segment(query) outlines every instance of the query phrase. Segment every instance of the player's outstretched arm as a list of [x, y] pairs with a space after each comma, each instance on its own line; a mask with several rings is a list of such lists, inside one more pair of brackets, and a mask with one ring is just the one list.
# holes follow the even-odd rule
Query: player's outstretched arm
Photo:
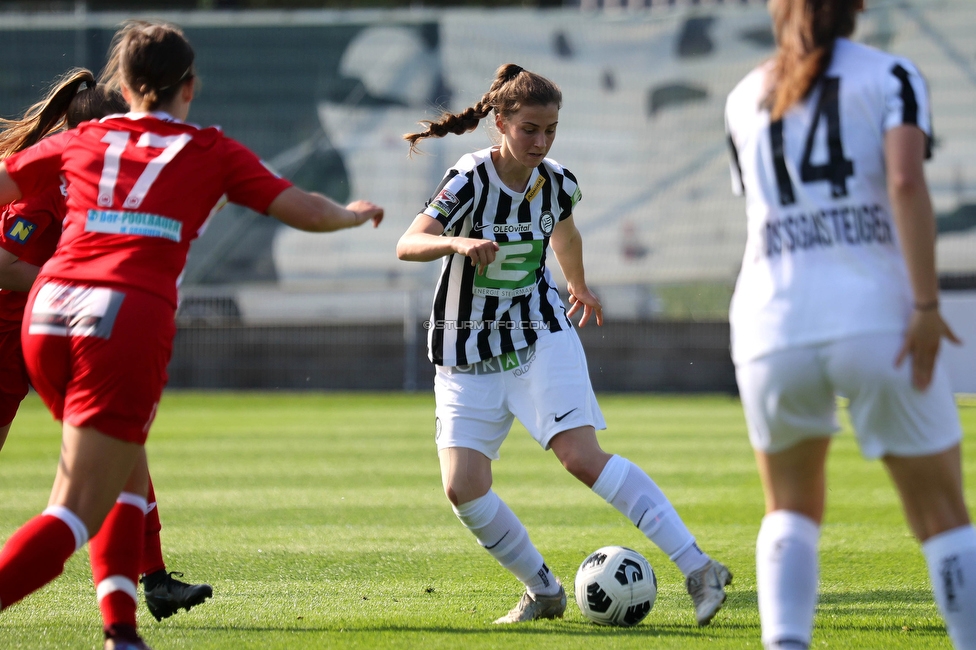
[[431, 261], [455, 253], [467, 256], [477, 268], [478, 273], [483, 273], [485, 268], [495, 260], [498, 244], [490, 240], [459, 237], [441, 237], [444, 230], [439, 221], [424, 214], [419, 214], [397, 244], [397, 255], [400, 260], [409, 261]]
[[935, 218], [923, 170], [925, 134], [915, 126], [903, 125], [889, 130], [885, 137], [885, 156], [888, 190], [894, 217], [914, 296], [915, 308], [911, 317], [903, 346], [895, 362], [899, 366], [907, 357], [911, 356], [913, 383], [917, 389], [924, 390], [929, 385], [942, 337], [958, 343], [958, 339], [942, 318], [939, 309], [938, 282], [935, 261]]
[[375, 228], [384, 217], [384, 209], [368, 201], [358, 200], [344, 206], [321, 194], [305, 191], [295, 187], [289, 187], [273, 200], [268, 209], [268, 214], [285, 224], [300, 230], [312, 232], [330, 232], [359, 226], [370, 220]]
[[571, 306], [566, 315], [573, 316], [582, 306], [583, 312], [578, 325], [584, 328], [591, 315], [595, 316], [597, 325], [602, 327], [603, 321], [602, 305], [596, 295], [589, 290], [585, 282], [582, 251], [582, 239], [571, 215], [570, 216], [556, 224], [550, 239], [550, 244], [566, 280]]

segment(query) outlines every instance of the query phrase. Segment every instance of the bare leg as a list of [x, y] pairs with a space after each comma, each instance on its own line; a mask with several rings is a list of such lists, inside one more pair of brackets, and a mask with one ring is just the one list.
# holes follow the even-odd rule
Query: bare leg
[[962, 488], [962, 475], [960, 447], [956, 446], [939, 454], [917, 457], [886, 456], [883, 460], [899, 492], [909, 525], [917, 538], [923, 542], [935, 535], [970, 523]]
[[80, 429], [66, 424], [63, 428], [62, 453], [48, 508], [43, 514], [27, 522], [8, 540], [0, 554], [0, 605], [7, 607], [51, 581], [63, 571], [64, 563], [77, 548], [96, 533], [124, 487], [128, 485], [138, 494], [140, 484], [145, 495], [145, 479], [139, 476], [146, 470], [143, 446], [118, 440], [91, 429]]
[[550, 447], [565, 469], [588, 487], [592, 488], [612, 456], [603, 451], [597, 439], [594, 427], [590, 426], [585, 426], [561, 432], [550, 440]]
[[492, 491], [491, 460], [480, 452], [471, 449], [456, 447], [443, 449], [439, 453], [444, 490], [462, 524], [471, 531], [485, 550], [525, 585], [527, 594], [507, 616], [498, 619], [495, 623], [511, 623], [563, 615], [566, 601], [561, 585], [549, 570], [539, 552], [532, 543], [524, 526], [510, 508]]
[[114, 505], [119, 494], [124, 490], [144, 497], [147, 493], [148, 475], [144, 446], [124, 441], [103, 434], [92, 428], [78, 428], [65, 423], [64, 427], [61, 457], [49, 504], [62, 506], [74, 513], [85, 523], [91, 538], [96, 534], [105, 518]]
[[808, 647], [811, 641], [818, 588], [818, 552], [819, 528], [825, 508], [825, 468], [830, 438], [816, 438], [804, 441], [784, 451], [770, 454], [756, 450], [755, 455], [766, 498], [766, 511], [756, 544], [757, 584], [763, 643], [768, 647]]
[[777, 510], [788, 510], [802, 514], [819, 525], [822, 520], [825, 504], [826, 481], [825, 476], [826, 458], [830, 443], [830, 438], [817, 438], [804, 441], [784, 451], [772, 454], [756, 451], [755, 455], [764, 490], [767, 514]]
[[12, 422], [0, 428], [0, 450], [4, 445], [11, 427]]
[[472, 449], [457, 447], [453, 447], [440, 450], [439, 455], [443, 486], [446, 496], [454, 506], [472, 501], [487, 494], [492, 485], [491, 460], [483, 454]]
[[955, 647], [961, 649], [976, 648], [976, 531], [970, 523], [962, 489], [962, 475], [960, 449], [958, 445], [944, 452], [920, 457], [903, 457], [887, 456], [883, 460], [900, 494], [909, 525], [917, 538], [921, 541], [936, 602], [946, 622], [947, 629]]

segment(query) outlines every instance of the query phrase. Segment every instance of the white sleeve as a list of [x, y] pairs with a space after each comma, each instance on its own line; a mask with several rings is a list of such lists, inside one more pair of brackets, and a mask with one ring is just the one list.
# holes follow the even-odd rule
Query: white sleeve
[[731, 181], [732, 189], [733, 193], [737, 196], [744, 196], [745, 190], [742, 179], [742, 173], [738, 154], [738, 150], [729, 123], [728, 112], [729, 108], [727, 103], [725, 119], [727, 142], [729, 148]]
[[912, 125], [918, 126], [932, 140], [932, 128], [929, 98], [926, 83], [914, 65], [906, 59], [898, 59], [890, 69], [885, 79], [885, 103], [884, 130], [886, 131], [897, 126]]
[[445, 231], [453, 227], [469, 213], [473, 198], [473, 188], [466, 175], [458, 173], [456, 169], [449, 169], [434, 194], [428, 201], [423, 213], [437, 220], [443, 226]]

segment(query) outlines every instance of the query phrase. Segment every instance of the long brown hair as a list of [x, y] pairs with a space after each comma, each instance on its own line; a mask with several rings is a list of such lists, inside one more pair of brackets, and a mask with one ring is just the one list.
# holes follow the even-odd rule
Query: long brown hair
[[73, 99], [77, 95], [82, 84], [93, 87], [96, 82], [93, 73], [87, 69], [76, 68], [69, 71], [53, 83], [46, 97], [29, 108], [21, 119], [0, 119], [0, 161], [36, 143], [45, 136], [66, 126], [66, 115]]
[[762, 105], [768, 109], [772, 120], [778, 120], [794, 104], [806, 97], [829, 66], [836, 38], [851, 36], [856, 26], [856, 15], [863, 7], [863, 0], [770, 0], [768, 5], [778, 46], [774, 59], [768, 90]]
[[115, 33], [110, 49], [108, 62], [100, 77], [101, 81], [111, 88], [119, 90], [123, 84], [146, 101], [150, 110], [154, 110], [170, 102], [183, 85], [194, 77], [194, 51], [180, 28], [172, 24], [141, 21], [130, 21]]
[[128, 111], [128, 106], [120, 92], [109, 88], [103, 85], [91, 86], [78, 92], [72, 99], [65, 116], [65, 127], [71, 129], [84, 122], [114, 114], [124, 113]]
[[461, 135], [473, 129], [493, 110], [504, 119], [515, 113], [524, 106], [546, 106], [554, 103], [561, 108], [562, 94], [557, 85], [548, 79], [512, 63], [507, 63], [498, 68], [491, 86], [478, 102], [458, 113], [444, 112], [437, 120], [424, 120], [419, 123], [427, 125], [426, 130], [418, 133], [406, 134], [402, 137], [410, 143], [410, 152], [414, 153], [420, 140], [431, 137], [443, 137], [450, 133]]

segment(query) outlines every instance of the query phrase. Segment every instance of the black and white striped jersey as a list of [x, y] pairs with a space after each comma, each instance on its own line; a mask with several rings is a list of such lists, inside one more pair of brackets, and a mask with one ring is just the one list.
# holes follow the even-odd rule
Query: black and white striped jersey
[[445, 175], [423, 212], [443, 225], [444, 235], [495, 240], [499, 246], [495, 261], [479, 275], [467, 256], [453, 254], [445, 257], [435, 293], [428, 333], [429, 358], [435, 365], [464, 366], [527, 347], [543, 335], [572, 327], [546, 263], [550, 235], [558, 222], [570, 217], [581, 196], [575, 177], [557, 162], [547, 159], [533, 171], [524, 192], [515, 192], [501, 182], [493, 165], [490, 148], [463, 156]]
[[761, 104], [766, 93], [769, 62], [749, 73], [730, 94], [725, 109], [730, 146], [733, 190], [745, 194], [748, 232], [745, 253], [730, 308], [733, 360], [741, 362], [787, 347], [820, 343], [842, 337], [880, 331], [903, 331], [912, 306], [911, 291], [888, 197], [885, 162], [885, 132], [900, 125], [915, 125], [931, 138], [932, 133], [927, 90], [923, 79], [910, 61], [846, 39], [837, 39], [828, 69], [804, 100], [791, 107], [780, 120], [773, 121]]

